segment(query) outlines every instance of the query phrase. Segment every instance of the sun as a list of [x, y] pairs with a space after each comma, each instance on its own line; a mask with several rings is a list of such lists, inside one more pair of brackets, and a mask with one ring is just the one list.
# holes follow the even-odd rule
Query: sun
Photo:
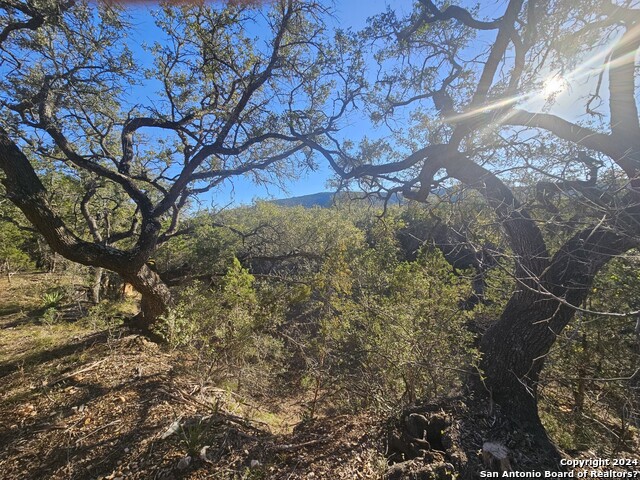
[[554, 97], [560, 94], [567, 89], [567, 82], [563, 77], [559, 76], [554, 76], [546, 79], [543, 84], [542, 91], [542, 95], [545, 99], [549, 99]]

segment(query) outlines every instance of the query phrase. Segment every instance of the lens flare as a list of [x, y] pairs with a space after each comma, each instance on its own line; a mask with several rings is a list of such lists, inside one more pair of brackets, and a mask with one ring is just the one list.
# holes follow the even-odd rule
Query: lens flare
[[543, 84], [542, 91], [542, 95], [545, 99], [549, 99], [557, 96], [565, 91], [567, 87], [567, 81], [562, 77], [558, 76], [554, 76], [546, 79]]

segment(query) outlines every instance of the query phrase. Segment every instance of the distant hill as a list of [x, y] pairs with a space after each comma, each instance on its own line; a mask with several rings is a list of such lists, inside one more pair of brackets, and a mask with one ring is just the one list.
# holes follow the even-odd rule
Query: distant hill
[[[348, 196], [354, 198], [358, 198], [358, 194], [345, 192], [336, 193], [334, 192], [319, 192], [319, 193], [274, 200], [270, 202], [277, 205], [289, 207], [298, 206], [302, 206], [306, 208], [318, 207], [325, 208], [329, 208], [334, 204], [334, 200], [350, 198]], [[404, 203], [407, 201], [400, 195], [395, 195], [389, 203], [389, 204], [396, 205]], [[374, 203], [382, 205], [382, 200], [375, 200]]]
[[332, 206], [335, 192], [320, 192], [318, 193], [275, 200], [270, 201], [277, 205], [290, 207], [297, 206], [302, 206], [306, 208], [311, 208], [316, 206], [324, 208], [328, 208]]

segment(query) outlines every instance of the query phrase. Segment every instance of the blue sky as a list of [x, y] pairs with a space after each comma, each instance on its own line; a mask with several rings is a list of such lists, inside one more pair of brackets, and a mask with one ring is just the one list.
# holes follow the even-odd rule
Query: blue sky
[[[200, 208], [220, 208], [251, 203], [254, 199], [281, 198], [310, 194], [323, 191], [328, 189], [327, 182], [331, 177], [331, 170], [325, 162], [319, 162], [318, 169], [307, 173], [297, 180], [285, 182], [284, 189], [274, 185], [257, 185], [248, 177], [234, 179], [233, 183], [229, 182], [222, 188], [200, 198]], [[335, 22], [334, 26], [343, 29], [350, 28], [357, 30], [364, 27], [368, 17], [384, 11], [389, 5], [400, 14], [411, 12], [412, 6], [412, 0], [348, 0], [334, 3], [333, 7]], [[150, 11], [154, 6], [149, 4], [139, 4], [128, 7], [137, 29], [131, 33], [132, 39], [139, 44], [151, 44], [160, 38]], [[147, 103], [153, 100], [153, 96], [146, 93], [149, 89], [134, 93], [140, 95], [139, 103]], [[134, 47], [134, 54], [140, 58], [151, 58], [143, 49]], [[352, 126], [357, 132], [358, 126]]]
[[[318, 170], [305, 173], [299, 180], [286, 182], [283, 189], [273, 185], [257, 185], [248, 177], [234, 179], [233, 183], [229, 182], [222, 188], [202, 198], [199, 207], [204, 208], [220, 208], [250, 203], [255, 199], [280, 198], [310, 194], [329, 189], [327, 183], [332, 174], [326, 162], [319, 161]], [[365, 26], [367, 18], [378, 13], [385, 11], [388, 6], [396, 10], [399, 17], [410, 12], [413, 7], [412, 0], [346, 0], [334, 3], [335, 26], [343, 29], [350, 28], [357, 30]], [[551, 111], [571, 121], [578, 120], [584, 112], [584, 105], [581, 101], [587, 91], [591, 89], [586, 83], [588, 78], [593, 81], [592, 69], [590, 74], [574, 79], [568, 87], [558, 94]], [[138, 4], [129, 8], [137, 28], [132, 34], [134, 41], [152, 43], [160, 38], [149, 9], [154, 8]], [[502, 1], [486, 2], [479, 13], [480, 17], [495, 17], [497, 12], [502, 13], [504, 6]], [[536, 96], [520, 105], [531, 111], [539, 111], [546, 106], [543, 96]], [[375, 132], [364, 130], [366, 123], [364, 120], [361, 124], [355, 123], [349, 127], [349, 134], [353, 133], [354, 140], [362, 138], [365, 133], [375, 136]], [[147, 94], [148, 88], [140, 93], [140, 103], [153, 102], [153, 94]], [[487, 38], [479, 37], [477, 41], [490, 43], [496, 34], [489, 31]], [[141, 48], [135, 48], [135, 54], [145, 60], [145, 55], [150, 59], [149, 55]], [[597, 62], [600, 67], [602, 62]]]

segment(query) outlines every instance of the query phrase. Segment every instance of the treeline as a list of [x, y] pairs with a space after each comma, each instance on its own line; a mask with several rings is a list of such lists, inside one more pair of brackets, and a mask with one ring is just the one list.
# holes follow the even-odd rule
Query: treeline
[[177, 305], [162, 324], [163, 334], [171, 345], [196, 348], [207, 370], [220, 376], [217, 380], [233, 381], [233, 388], [247, 387], [247, 393], [281, 387], [281, 383], [310, 391], [309, 413], [313, 416], [321, 403], [350, 410], [368, 408], [388, 409], [419, 398], [433, 398], [456, 390], [461, 376], [476, 354], [471, 333], [465, 325], [473, 316], [459, 308], [472, 293], [470, 272], [455, 272], [427, 235], [422, 239], [415, 235], [427, 233], [429, 221], [426, 210], [394, 208], [383, 218], [377, 218], [380, 212], [352, 206], [330, 209], [283, 208], [265, 202], [252, 207], [240, 208], [218, 216], [200, 215], [193, 219], [193, 234], [169, 244], [158, 252], [155, 265], [163, 275], [177, 270], [197, 280], [188, 286], [180, 285]]

